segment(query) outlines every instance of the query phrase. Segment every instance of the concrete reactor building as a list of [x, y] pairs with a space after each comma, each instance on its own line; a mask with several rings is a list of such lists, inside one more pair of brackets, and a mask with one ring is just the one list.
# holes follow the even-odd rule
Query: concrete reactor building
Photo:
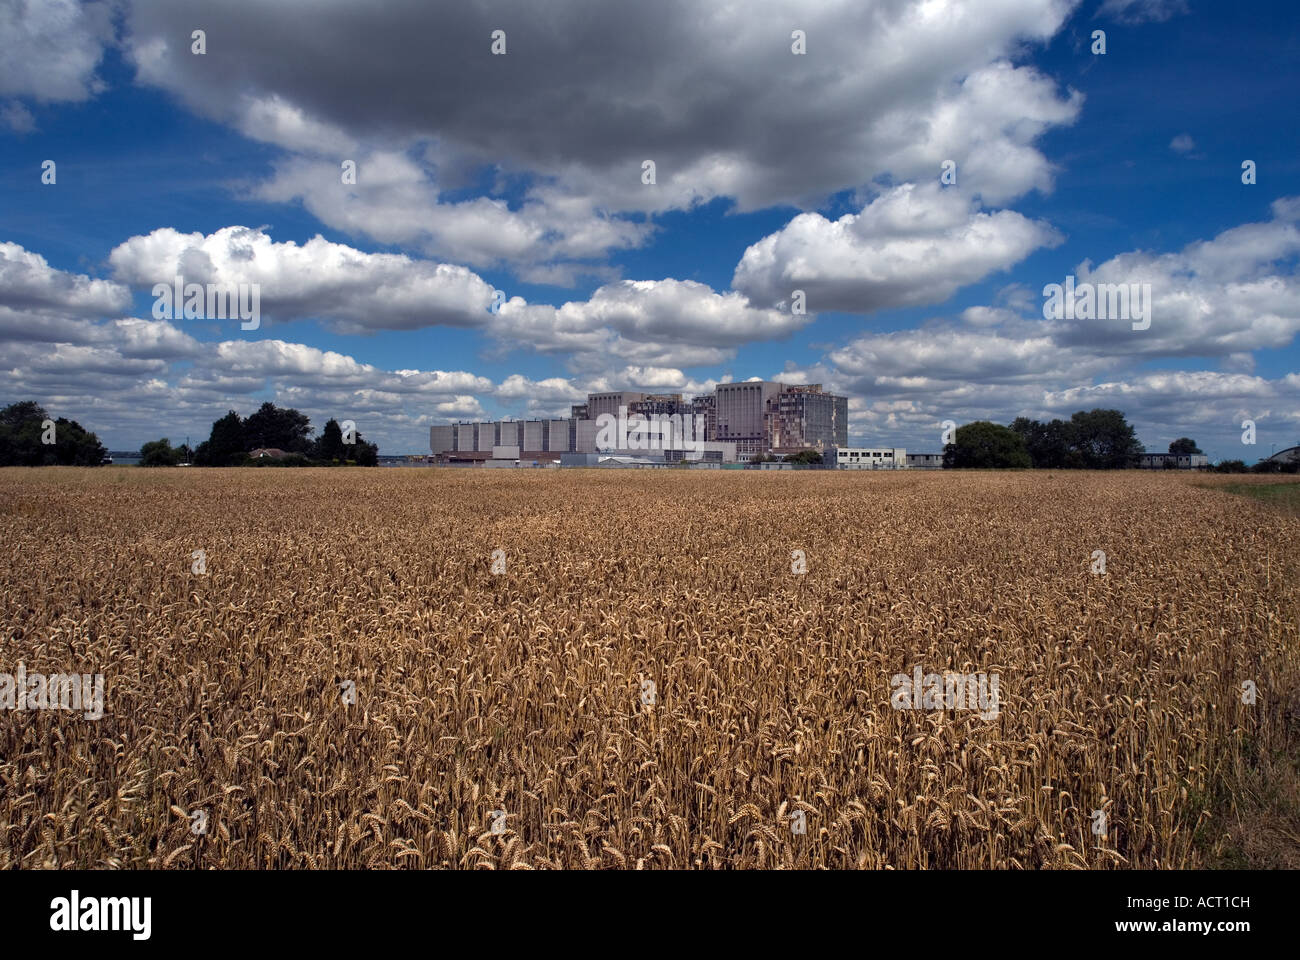
[[[847, 443], [848, 415], [847, 398], [824, 392], [820, 384], [790, 385], [766, 381], [719, 384], [715, 392], [685, 400], [681, 394], [653, 394], [635, 391], [617, 391], [589, 394], [585, 403], [571, 405], [571, 417], [561, 419], [478, 422], [433, 425], [430, 429], [430, 447], [435, 460], [446, 463], [473, 463], [504, 459], [493, 455], [495, 451], [517, 449], [516, 462], [559, 462], [564, 454], [595, 454], [643, 456], [650, 450], [669, 461], [690, 460], [717, 462], [745, 462], [770, 453], [787, 454], [805, 450], [824, 451]], [[606, 442], [611, 435], [600, 431], [612, 421], [620, 421], [619, 443]], [[666, 423], [672, 424], [670, 433], [661, 433]]]

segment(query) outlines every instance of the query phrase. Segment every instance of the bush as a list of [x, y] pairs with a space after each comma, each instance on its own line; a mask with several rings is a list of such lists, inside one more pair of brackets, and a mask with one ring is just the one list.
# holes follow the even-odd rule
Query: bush
[[171, 446], [168, 438], [163, 438], [159, 440], [145, 443], [140, 450], [140, 467], [160, 467], [175, 466], [181, 461], [181, 451]]
[[1239, 459], [1234, 460], [1225, 460], [1221, 461], [1214, 466], [1213, 471], [1219, 473], [1245, 473], [1249, 472], [1249, 468], [1245, 462]]
[[61, 417], [53, 421], [41, 406], [32, 400], [12, 404], [0, 411], [0, 466], [18, 465], [22, 466], [65, 465], [95, 466], [103, 463], [107, 457], [107, 452], [94, 433], [88, 432], [79, 423]]

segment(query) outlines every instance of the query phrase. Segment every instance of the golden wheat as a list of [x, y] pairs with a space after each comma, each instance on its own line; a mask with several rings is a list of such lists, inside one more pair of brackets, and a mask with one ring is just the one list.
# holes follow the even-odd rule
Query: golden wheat
[[[112, 470], [0, 470], [0, 672], [104, 674], [104, 718], [59, 711], [0, 711], [0, 867], [521, 869], [1197, 867], [1215, 853], [1204, 829], [1213, 799], [1263, 752], [1295, 741], [1299, 522], [1185, 476], [1121, 474], [772, 474], [721, 472], [367, 470]], [[890, 676], [925, 670], [999, 675], [1000, 712], [892, 709]], [[1090, 572], [1093, 550], [1107, 554], [1105, 576]], [[207, 574], [193, 574], [191, 553], [205, 550]], [[1244, 680], [1258, 684], [1257, 703], [1242, 703]], [[806, 555], [806, 574], [791, 572], [794, 550]], [[507, 569], [493, 575], [491, 552], [500, 549]]]

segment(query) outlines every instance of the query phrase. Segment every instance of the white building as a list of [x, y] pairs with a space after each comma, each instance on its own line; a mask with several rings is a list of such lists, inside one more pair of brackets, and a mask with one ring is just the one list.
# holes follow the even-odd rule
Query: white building
[[906, 451], [902, 448], [872, 448], [832, 447], [825, 453], [823, 461], [826, 466], [838, 469], [907, 469]]
[[928, 453], [926, 454], [906, 454], [906, 464], [909, 469], [943, 469], [943, 453]]
[[1140, 467], [1146, 469], [1204, 469], [1208, 467], [1208, 456], [1201, 454], [1143, 453], [1140, 460]]

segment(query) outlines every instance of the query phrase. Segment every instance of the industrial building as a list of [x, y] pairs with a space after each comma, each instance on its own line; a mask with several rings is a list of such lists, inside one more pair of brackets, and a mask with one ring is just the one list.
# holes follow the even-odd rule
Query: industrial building
[[767, 381], [746, 381], [719, 385], [715, 392], [716, 439], [736, 443], [738, 459], [744, 462], [768, 453], [789, 454], [805, 450], [824, 451], [827, 447], [847, 444], [848, 418], [847, 398], [824, 392], [820, 384], [790, 385]]
[[694, 416], [703, 416], [705, 425], [705, 439], [711, 441], [717, 440], [716, 394], [707, 394], [693, 397], [690, 413]]
[[739, 383], [719, 384], [715, 392], [717, 437], [721, 440], [736, 443], [738, 457], [745, 461], [767, 452], [768, 448], [764, 417], [768, 401], [779, 392], [779, 384], [763, 381], [747, 381]]
[[[585, 403], [571, 405], [571, 416], [563, 419], [474, 422], [435, 425], [430, 428], [430, 449], [436, 461], [447, 463], [480, 463], [507, 458], [492, 457], [494, 447], [517, 447], [519, 462], [559, 462], [564, 454], [600, 453], [637, 457], [654, 448], [668, 463], [690, 458], [716, 463], [747, 462], [767, 453], [788, 454], [804, 450], [822, 450], [847, 443], [847, 398], [824, 392], [820, 384], [786, 385], [764, 380], [719, 385], [715, 393], [686, 399], [680, 394], [650, 394], [633, 390], [589, 394]], [[703, 437], [687, 433], [677, 449], [660, 450], [654, 427], [634, 428], [626, 449], [597, 449], [602, 416], [659, 420], [672, 417], [693, 425], [702, 417]]]
[[820, 384], [799, 385], [782, 385], [780, 390], [768, 400], [764, 418], [765, 432], [771, 452], [786, 455], [806, 450], [824, 451], [831, 447], [847, 444], [848, 414], [847, 398], [823, 392]]

